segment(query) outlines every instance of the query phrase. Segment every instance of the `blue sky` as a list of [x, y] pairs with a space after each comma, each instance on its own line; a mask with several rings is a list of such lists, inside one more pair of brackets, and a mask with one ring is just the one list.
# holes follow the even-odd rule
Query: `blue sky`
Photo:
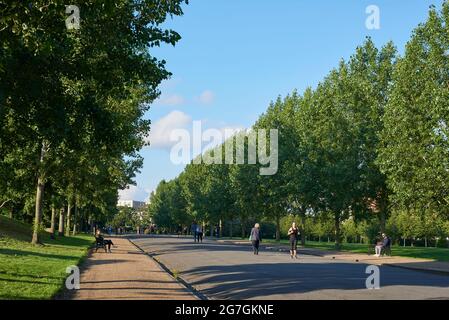
[[[202, 121], [203, 128], [249, 128], [266, 109], [270, 102], [280, 95], [284, 96], [296, 89], [301, 92], [309, 86], [315, 87], [332, 68], [336, 67], [340, 59], [349, 57], [368, 35], [380, 46], [392, 39], [401, 54], [413, 30], [419, 23], [426, 20], [429, 6], [434, 3], [439, 9], [442, 0], [255, 0], [190, 0], [190, 4], [184, 7], [184, 16], [171, 18], [164, 26], [179, 32], [183, 39], [174, 47], [168, 46], [154, 49], [151, 53], [158, 58], [167, 60], [167, 69], [174, 74], [172, 78], [161, 85], [162, 97], [154, 103], [146, 116], [152, 120], [151, 147], [144, 148], [141, 153], [145, 160], [141, 172], [136, 178], [137, 186], [120, 192], [121, 199], [145, 200], [162, 179], [170, 180], [182, 172], [184, 166], [171, 164], [169, 134], [173, 128], [190, 128], [193, 120]], [[377, 5], [380, 10], [380, 30], [368, 30], [364, 24], [368, 16], [365, 9], [370, 5]]]

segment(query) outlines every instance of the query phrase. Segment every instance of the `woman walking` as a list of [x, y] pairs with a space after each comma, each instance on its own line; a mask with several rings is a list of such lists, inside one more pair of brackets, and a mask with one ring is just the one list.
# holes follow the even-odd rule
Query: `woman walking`
[[259, 251], [259, 245], [261, 241], [260, 228], [260, 227], [259, 223], [256, 223], [254, 227], [251, 231], [250, 237], [251, 243], [252, 241], [253, 251], [254, 255], [258, 255]]
[[289, 240], [290, 244], [290, 252], [291, 258], [296, 257], [294, 258], [298, 259], [297, 254], [297, 246], [299, 230], [296, 226], [296, 224], [297, 223], [293, 222], [291, 227], [288, 231]]

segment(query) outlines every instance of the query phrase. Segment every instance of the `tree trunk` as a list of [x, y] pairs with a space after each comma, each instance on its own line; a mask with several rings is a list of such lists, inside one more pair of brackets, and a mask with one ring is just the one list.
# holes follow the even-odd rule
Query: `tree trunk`
[[386, 215], [384, 210], [382, 210], [380, 216], [380, 225], [381, 233], [386, 233]]
[[301, 245], [304, 246], [305, 246], [306, 242], [305, 228], [306, 222], [306, 218], [305, 211], [303, 214], [302, 212], [300, 216], [301, 218]]
[[44, 192], [44, 178], [45, 177], [41, 176], [38, 179], [38, 184], [36, 193], [35, 212], [35, 218], [33, 234], [32, 240], [32, 244], [37, 244], [40, 242], [39, 235], [39, 231], [41, 222], [42, 214], [42, 208]]
[[222, 238], [222, 221], [220, 218], [219, 225], [219, 238]]
[[75, 205], [74, 210], [73, 226], [73, 230], [72, 235], [75, 236], [77, 232], [77, 219], [78, 207], [79, 206]]
[[276, 241], [279, 242], [280, 240], [280, 219], [279, 215], [277, 216], [276, 217]]
[[68, 235], [70, 235], [71, 223], [71, 210], [72, 208], [71, 203], [69, 200], [67, 209], [66, 226], [66, 231]]
[[336, 249], [340, 249], [341, 247], [341, 235], [340, 222], [340, 218], [339, 214], [335, 214], [335, 245]]
[[428, 242], [427, 237], [428, 236], [424, 237], [425, 242], [425, 246], [427, 249], [428, 245]]
[[14, 210], [14, 206], [11, 206], [9, 214], [9, 218], [12, 219], [13, 219]]
[[39, 162], [40, 166], [38, 176], [36, 195], [35, 208], [35, 219], [33, 231], [32, 244], [37, 244], [40, 242], [39, 235], [39, 231], [41, 222], [43, 206], [43, 201], [45, 185], [45, 176], [44, 169], [42, 168], [46, 153], [48, 148], [47, 144], [44, 140], [42, 143], [41, 153]]
[[241, 235], [242, 239], [245, 238], [245, 226], [243, 222], [241, 224]]
[[58, 234], [59, 237], [64, 237], [65, 229], [65, 212], [64, 208], [61, 208], [60, 211], [59, 219]]
[[55, 239], [55, 233], [56, 215], [56, 210], [54, 206], [52, 204], [51, 211], [51, 220], [50, 235], [51, 239]]
[[232, 240], [233, 236], [233, 222], [231, 219], [230, 224], [230, 237]]
[[211, 222], [210, 227], [210, 236], [212, 239], [213, 235], [213, 225]]

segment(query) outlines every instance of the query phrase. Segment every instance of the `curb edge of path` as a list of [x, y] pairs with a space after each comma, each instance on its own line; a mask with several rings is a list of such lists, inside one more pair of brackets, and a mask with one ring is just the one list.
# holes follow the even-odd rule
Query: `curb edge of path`
[[126, 237], [127, 240], [132, 244], [141, 252], [147, 256], [153, 261], [164, 271], [176, 282], [180, 284], [188, 291], [200, 300], [210, 300], [208, 297], [196, 289], [183, 279], [179, 276], [175, 277], [175, 276], [171, 270], [164, 264], [162, 262], [155, 258], [153, 254], [145, 252], [142, 248], [132, 241], [130, 238]]
[[389, 263], [383, 263], [382, 266], [386, 266], [391, 267], [405, 269], [417, 272], [422, 272], [436, 275], [449, 276], [449, 271], [440, 270], [430, 269], [423, 269], [409, 266], [393, 264]]

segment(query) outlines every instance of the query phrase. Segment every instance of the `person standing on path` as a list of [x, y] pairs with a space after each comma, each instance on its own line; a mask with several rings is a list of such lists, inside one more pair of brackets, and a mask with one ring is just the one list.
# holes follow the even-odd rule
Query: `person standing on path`
[[195, 221], [193, 223], [192, 222], [191, 231], [194, 237], [194, 242], [197, 242], [197, 230], [198, 226], [196, 222]]
[[297, 254], [297, 246], [299, 230], [296, 226], [296, 224], [297, 223], [293, 222], [291, 227], [288, 231], [289, 240], [290, 244], [290, 252], [291, 258], [292, 260], [294, 256], [297, 260], [298, 259]]
[[260, 227], [259, 223], [256, 223], [254, 227], [255, 228], [252, 228], [250, 236], [250, 241], [252, 242], [253, 250], [254, 255], [258, 255], [259, 251], [259, 245], [262, 239], [261, 238], [260, 231]]
[[197, 230], [196, 228], [198, 242], [201, 242], [202, 244], [203, 240], [203, 230], [201, 224], [198, 224], [197, 226]]

